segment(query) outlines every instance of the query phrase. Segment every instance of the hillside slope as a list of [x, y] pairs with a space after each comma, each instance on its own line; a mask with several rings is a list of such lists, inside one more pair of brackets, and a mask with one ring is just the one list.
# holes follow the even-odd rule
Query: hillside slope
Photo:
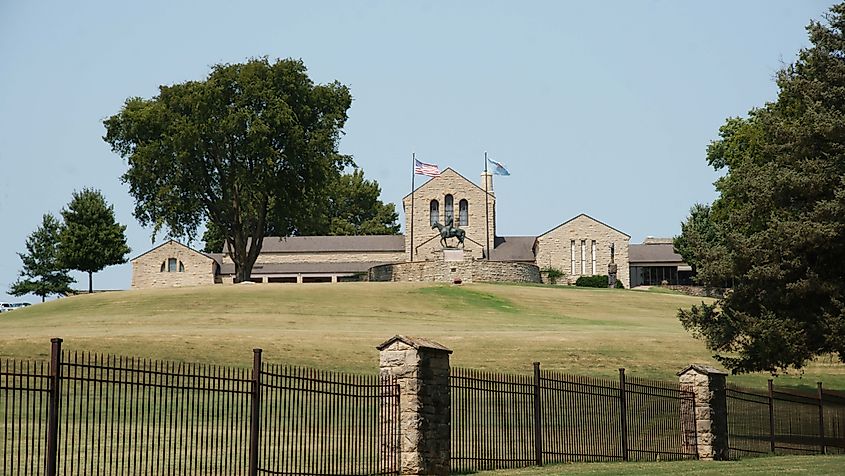
[[[529, 373], [532, 361], [541, 361], [544, 368], [577, 374], [615, 376], [619, 367], [625, 367], [631, 375], [673, 380], [677, 371], [692, 362], [714, 363], [702, 343], [688, 336], [675, 317], [677, 309], [701, 301], [688, 296], [620, 290], [481, 284], [458, 287], [403, 283], [345, 283], [341, 284], [224, 286], [105, 293], [67, 298], [0, 315], [0, 357], [46, 359], [51, 336], [63, 337], [67, 350], [103, 352], [140, 357], [249, 366], [252, 347], [264, 348], [266, 361], [369, 373], [376, 372], [377, 356], [375, 346], [395, 333], [428, 337], [453, 348], [453, 365], [513, 373]], [[781, 384], [813, 385], [820, 377], [828, 386], [845, 387], [845, 370], [841, 364], [816, 362], [802, 379], [784, 378]], [[760, 385], [769, 376], [755, 375], [731, 380]]]

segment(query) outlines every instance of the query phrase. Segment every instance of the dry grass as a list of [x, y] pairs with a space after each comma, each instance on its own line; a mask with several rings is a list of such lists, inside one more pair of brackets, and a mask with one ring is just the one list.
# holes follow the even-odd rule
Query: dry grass
[[[485, 284], [458, 287], [403, 283], [344, 283], [340, 284], [225, 286], [133, 291], [76, 296], [0, 315], [0, 357], [45, 359], [49, 352], [49, 337], [63, 336], [66, 348], [183, 361], [190, 361], [249, 366], [253, 347], [263, 347], [266, 361], [368, 373], [376, 371], [377, 353], [375, 346], [394, 334], [426, 336], [453, 348], [453, 365], [514, 373], [528, 373], [532, 361], [541, 361], [544, 368], [582, 375], [615, 376], [619, 367], [625, 367], [632, 376], [674, 380], [676, 372], [691, 362], [714, 363], [703, 344], [687, 335], [675, 317], [677, 309], [697, 303], [700, 299], [680, 295], [617, 290]], [[779, 385], [814, 385], [819, 378], [830, 387], [845, 388], [845, 369], [840, 363], [820, 362], [810, 367], [802, 379], [780, 377]], [[763, 386], [767, 375], [751, 375], [731, 381]]]

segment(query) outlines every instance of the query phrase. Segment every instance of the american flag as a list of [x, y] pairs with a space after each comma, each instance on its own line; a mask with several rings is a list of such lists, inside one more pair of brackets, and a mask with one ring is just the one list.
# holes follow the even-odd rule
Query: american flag
[[415, 159], [414, 173], [431, 177], [439, 177], [441, 173], [439, 168], [436, 164], [432, 164], [424, 163], [420, 161]]

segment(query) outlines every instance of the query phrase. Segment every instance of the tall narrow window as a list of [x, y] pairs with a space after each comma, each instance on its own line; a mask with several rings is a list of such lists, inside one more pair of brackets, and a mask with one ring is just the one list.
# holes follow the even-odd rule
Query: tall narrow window
[[581, 275], [586, 275], [586, 240], [581, 240]]
[[574, 275], [578, 274], [576, 272], [576, 247], [575, 240], [571, 240], [571, 254], [570, 252], [571, 260], [571, 270], [570, 274]]
[[168, 272], [177, 272], [177, 259], [173, 258], [169, 258], [168, 261]]
[[466, 199], [462, 199], [459, 203], [459, 215], [458, 226], [468, 226], [468, 203]]
[[432, 225], [439, 222], [439, 202], [436, 200], [431, 200], [430, 205], [430, 224]]
[[596, 255], [597, 249], [597, 244], [595, 240], [592, 240], [591, 248], [592, 266], [592, 275], [596, 275], [597, 273], [597, 265], [596, 267], [597, 261]]
[[179, 272], [184, 272], [185, 270], [184, 264], [180, 261], [179, 262]]
[[447, 194], [444, 201], [445, 205], [445, 215], [444, 219], [447, 224], [450, 220], [454, 221], [453, 198], [452, 194]]

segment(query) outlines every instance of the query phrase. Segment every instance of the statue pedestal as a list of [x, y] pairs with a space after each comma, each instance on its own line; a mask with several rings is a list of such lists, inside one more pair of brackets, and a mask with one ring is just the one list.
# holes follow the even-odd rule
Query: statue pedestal
[[464, 249], [443, 249], [443, 257], [444, 261], [449, 262], [460, 262], [464, 261]]

